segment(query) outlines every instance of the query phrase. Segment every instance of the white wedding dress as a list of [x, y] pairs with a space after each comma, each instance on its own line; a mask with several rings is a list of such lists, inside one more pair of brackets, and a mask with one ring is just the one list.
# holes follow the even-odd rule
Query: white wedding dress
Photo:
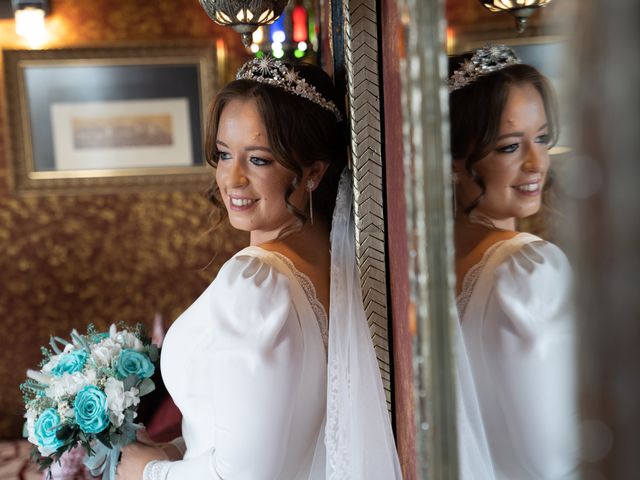
[[156, 480], [401, 480], [402, 476], [396, 450], [380, 374], [363, 305], [356, 263], [352, 184], [349, 171], [345, 170], [340, 181], [331, 230], [331, 255], [330, 310], [328, 317], [317, 297], [312, 283], [285, 256], [253, 246], [243, 249], [224, 265], [211, 285], [170, 328], [164, 341], [161, 362], [163, 378], [169, 392], [183, 414], [182, 439], [174, 444], [185, 449], [183, 461], [150, 461], [145, 468], [145, 478]]
[[309, 479], [317, 442], [322, 439], [326, 400], [327, 352], [327, 315], [316, 297], [313, 285], [285, 256], [256, 247], [247, 247], [225, 263], [208, 289], [178, 319], [169, 330], [164, 342], [161, 363], [163, 379], [171, 396], [183, 414], [182, 431], [186, 449], [184, 460], [165, 464], [163, 476], [169, 480], [188, 479]]
[[462, 480], [555, 480], [577, 478], [577, 415], [574, 319], [571, 295], [571, 270], [566, 257], [558, 247], [531, 234], [522, 233], [488, 248], [480, 262], [466, 274], [461, 293], [456, 300], [461, 320], [458, 332], [458, 363], [459, 433], [461, 476]]

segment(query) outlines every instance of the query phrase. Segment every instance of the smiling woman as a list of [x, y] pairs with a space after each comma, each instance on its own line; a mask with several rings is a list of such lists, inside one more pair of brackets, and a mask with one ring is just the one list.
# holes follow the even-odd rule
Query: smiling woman
[[516, 231], [516, 221], [538, 212], [549, 168], [548, 150], [557, 138], [557, 117], [553, 93], [546, 78], [531, 66], [521, 64], [511, 49], [500, 45], [477, 50], [473, 56], [456, 60], [450, 83], [450, 97], [455, 215], [456, 302], [459, 315], [458, 348], [459, 442], [462, 478], [487, 480], [518, 479], [571, 479], [577, 464], [577, 410], [573, 376], [574, 320], [571, 305], [571, 270], [565, 255], [556, 246], [538, 237]]
[[549, 166], [549, 156], [548, 152], [550, 137], [545, 107], [541, 95], [530, 83], [510, 87], [499, 125], [499, 136], [495, 139], [492, 149], [474, 163], [459, 158], [454, 160], [453, 168], [458, 177], [457, 192], [465, 214], [477, 218], [481, 216], [495, 226], [504, 230], [515, 230], [516, 218], [524, 218], [535, 213], [540, 209], [542, 191]]
[[[283, 225], [289, 226], [296, 220], [289, 211], [283, 194], [292, 183], [296, 175], [274, 159], [274, 155], [269, 146], [267, 134], [255, 101], [251, 100], [240, 101], [236, 100], [229, 102], [221, 114], [216, 145], [218, 150], [217, 159], [216, 181], [229, 215], [229, 219], [234, 228], [251, 232], [251, 244], [260, 244], [276, 238]], [[317, 185], [328, 164], [317, 162], [306, 174], [290, 194], [288, 201], [297, 212], [307, 212], [309, 196], [305, 189], [306, 183]]]
[[207, 159], [216, 169], [216, 181], [208, 195], [221, 214], [227, 215], [233, 227], [249, 232], [251, 245], [231, 257], [202, 296], [172, 325], [162, 346], [161, 369], [167, 388], [183, 415], [182, 437], [169, 444], [157, 445], [141, 434], [140, 441], [124, 448], [118, 474], [122, 480], [221, 479], [297, 479], [322, 480], [337, 476], [386, 480], [399, 479], [401, 475], [379, 370], [357, 280], [350, 175], [341, 172], [346, 161], [346, 147], [341, 114], [337, 108], [330, 78], [319, 68], [307, 65], [290, 66], [272, 59], [247, 61], [235, 80], [221, 90], [210, 112], [206, 144]]

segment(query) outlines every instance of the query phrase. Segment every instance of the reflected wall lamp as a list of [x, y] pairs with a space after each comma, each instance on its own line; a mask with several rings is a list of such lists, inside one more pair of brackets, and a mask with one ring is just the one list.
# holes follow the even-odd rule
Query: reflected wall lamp
[[49, 10], [49, 5], [47, 0], [11, 0], [11, 4], [15, 20], [16, 34], [26, 39], [28, 43], [35, 46], [41, 44], [46, 40], [47, 34], [45, 26], [45, 17]]
[[240, 34], [245, 47], [249, 48], [252, 43], [252, 33], [259, 27], [271, 24], [280, 17], [284, 8], [289, 0], [199, 0], [201, 5], [208, 15], [215, 23], [225, 26], [230, 26]]
[[519, 33], [523, 33], [526, 28], [529, 17], [534, 13], [537, 8], [542, 7], [551, 2], [551, 0], [480, 0], [483, 6], [492, 12], [507, 12], [514, 16], [516, 20], [516, 27]]

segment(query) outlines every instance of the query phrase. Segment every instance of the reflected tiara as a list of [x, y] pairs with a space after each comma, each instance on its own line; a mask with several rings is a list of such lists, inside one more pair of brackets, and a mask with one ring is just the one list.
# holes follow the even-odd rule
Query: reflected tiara
[[247, 62], [241, 67], [236, 76], [237, 80], [247, 79], [274, 86], [293, 94], [306, 99], [333, 113], [338, 121], [342, 121], [342, 116], [334, 102], [326, 99], [318, 92], [314, 86], [309, 83], [294, 70], [273, 57], [266, 56], [262, 58], [255, 58]]
[[508, 66], [521, 63], [521, 60], [511, 48], [504, 45], [486, 45], [485, 47], [477, 49], [471, 58], [466, 60], [461, 64], [459, 69], [454, 71], [449, 79], [448, 84], [450, 93], [454, 91], [462, 88], [474, 82], [479, 78], [486, 75], [503, 69]]

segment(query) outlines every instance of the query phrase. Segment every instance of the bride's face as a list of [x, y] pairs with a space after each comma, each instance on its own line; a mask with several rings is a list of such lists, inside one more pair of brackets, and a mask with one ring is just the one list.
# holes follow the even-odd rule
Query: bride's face
[[[216, 171], [216, 181], [233, 227], [251, 233], [251, 245], [257, 245], [275, 239], [280, 231], [294, 222], [296, 217], [286, 208], [285, 194], [288, 187], [292, 185], [295, 174], [276, 161], [268, 140], [267, 131], [254, 100], [232, 100], [223, 108], [219, 121], [216, 141], [218, 165]], [[306, 207], [306, 197], [302, 181], [289, 198], [289, 202], [299, 209], [304, 211]]]
[[[482, 178], [485, 187], [484, 194], [476, 208], [472, 212], [488, 218], [495, 226], [509, 230], [515, 230], [515, 219], [524, 218], [534, 214], [540, 209], [542, 192], [550, 162], [548, 153], [549, 131], [544, 105], [539, 92], [530, 84], [511, 87], [505, 107], [502, 113], [499, 136], [491, 151], [474, 165], [477, 174]], [[460, 164], [457, 168], [460, 180], [457, 188], [462, 205], [468, 205], [482, 193], [481, 189]]]

